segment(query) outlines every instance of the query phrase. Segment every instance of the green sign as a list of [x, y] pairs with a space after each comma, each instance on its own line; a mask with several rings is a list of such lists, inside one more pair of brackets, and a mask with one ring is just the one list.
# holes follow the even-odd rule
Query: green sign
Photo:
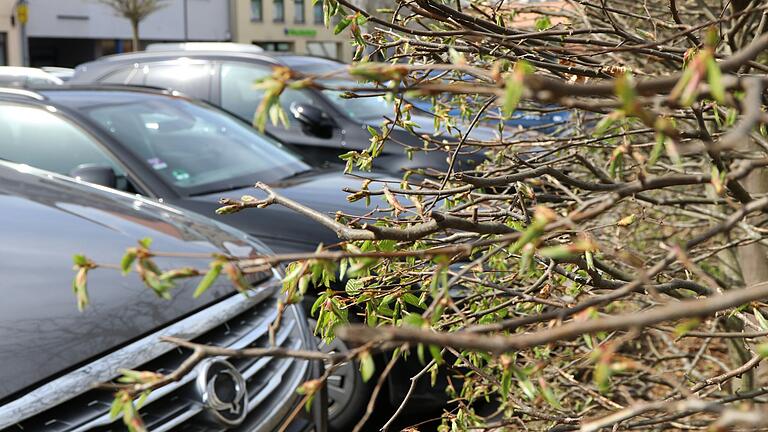
[[317, 34], [317, 30], [310, 28], [284, 28], [285, 35], [290, 36], [311, 37], [315, 37]]

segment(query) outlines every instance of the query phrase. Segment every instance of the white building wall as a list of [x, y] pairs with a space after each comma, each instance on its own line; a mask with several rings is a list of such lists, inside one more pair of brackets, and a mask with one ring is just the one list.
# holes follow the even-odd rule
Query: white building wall
[[[94, 0], [29, 0], [28, 37], [104, 39], [131, 39], [130, 23], [124, 18], [116, 15], [112, 9]], [[140, 35], [142, 40], [203, 40], [213, 41], [230, 39], [229, 0], [169, 0], [164, 7], [147, 18], [140, 24]], [[185, 3], [187, 24], [185, 27]]]

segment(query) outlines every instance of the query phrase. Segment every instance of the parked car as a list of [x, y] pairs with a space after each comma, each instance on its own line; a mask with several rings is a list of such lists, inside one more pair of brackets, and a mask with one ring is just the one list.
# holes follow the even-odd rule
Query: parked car
[[146, 51], [210, 51], [212, 50], [221, 51], [250, 52], [255, 53], [261, 53], [265, 50], [257, 45], [240, 43], [224, 42], [181, 42], [179, 43], [154, 43], [150, 44], [146, 47]]
[[[563, 108], [555, 105], [543, 105], [534, 107], [536, 110], [518, 110], [514, 112], [507, 119], [503, 120], [503, 116], [500, 108], [489, 108], [487, 111], [488, 115], [484, 123], [490, 125], [495, 125], [503, 121], [505, 126], [549, 134], [556, 133], [560, 130], [568, 126], [570, 119], [570, 112]], [[431, 112], [434, 110], [434, 106], [430, 100], [417, 98], [407, 100], [413, 105], [422, 111]], [[448, 114], [455, 117], [461, 115], [461, 110], [457, 107], [451, 109]]]
[[[320, 74], [343, 69], [344, 64], [328, 59], [305, 56], [239, 52], [178, 50], [174, 51], [155, 51], [107, 56], [90, 63], [78, 66], [72, 81], [80, 83], [105, 83], [153, 86], [178, 90], [193, 97], [211, 102], [248, 122], [253, 120], [256, 109], [263, 97], [263, 91], [254, 89], [253, 82], [272, 74], [273, 68], [279, 66], [287, 67], [302, 73]], [[280, 102], [284, 110], [293, 116], [289, 126], [267, 124], [267, 132], [284, 143], [293, 146], [314, 164], [339, 162], [338, 156], [352, 150], [363, 150], [369, 147], [370, 136], [368, 126], [380, 127], [384, 116], [393, 117], [393, 106], [382, 97], [345, 98], [342, 91], [309, 89], [287, 89], [281, 96]], [[423, 152], [418, 150], [424, 147], [422, 139], [401, 128], [395, 128], [384, 148], [383, 153], [374, 163], [375, 170], [401, 174], [404, 169], [433, 168], [444, 170], [448, 165], [448, 155], [442, 151]], [[435, 130], [433, 117], [425, 113], [414, 112], [411, 119], [417, 125], [416, 130], [419, 134], [433, 136], [439, 141], [456, 142], [454, 137]], [[476, 149], [467, 148], [462, 152], [457, 169], [468, 168], [485, 159], [483, 152]], [[479, 140], [495, 140], [498, 133], [494, 128], [476, 126], [470, 136]], [[338, 78], [332, 84], [356, 87], [362, 85], [351, 79]], [[406, 154], [405, 147], [416, 149], [411, 158]]]
[[65, 82], [70, 80], [74, 75], [74, 69], [70, 68], [50, 66], [45, 66], [40, 69], [60, 79]]
[[[519, 109], [513, 112], [511, 116], [503, 121], [504, 125], [516, 129], [520, 128], [530, 131], [548, 134], [557, 133], [568, 127], [571, 121], [571, 114], [568, 109], [554, 104], [542, 105], [534, 105], [528, 104], [529, 110]], [[463, 74], [457, 79], [447, 79], [445, 71], [432, 71], [419, 75], [420, 79], [426, 77], [430, 79], [449, 84], [463, 81], [474, 82], [476, 78], [467, 74]], [[489, 107], [486, 111], [486, 115], [483, 122], [494, 127], [503, 119], [502, 110], [498, 107]], [[411, 98], [407, 100], [420, 110], [430, 113], [434, 111], [434, 106], [430, 98]], [[461, 116], [461, 111], [457, 106], [450, 110], [448, 114], [455, 117]], [[467, 97], [467, 102], [472, 102], [471, 98]], [[441, 99], [445, 102], [450, 99]], [[478, 107], [481, 104], [475, 103]]]
[[[168, 374], [191, 354], [159, 339], [167, 335], [233, 348], [269, 346], [268, 324], [276, 317], [280, 279], [276, 271], [248, 274], [253, 289], [245, 295], [236, 293], [227, 279], [223, 277], [198, 299], [192, 297], [197, 279], [179, 280], [170, 300], [160, 299], [145, 287], [135, 272], [125, 276], [111, 269], [94, 270], [89, 274], [90, 305], [79, 313], [71, 287], [73, 254], [82, 253], [103, 263], [118, 263], [127, 247], [135, 246], [138, 238], [151, 237], [155, 249], [192, 254], [224, 253], [242, 257], [270, 252], [262, 243], [241, 232], [198, 215], [133, 195], [87, 184], [31, 166], [0, 162], [0, 227], [0, 273], [3, 279], [3, 300], [0, 305], [0, 431], [125, 431], [121, 418], [113, 419], [108, 412], [115, 393], [95, 386], [119, 378], [121, 369], [150, 370]], [[275, 431], [301, 401], [295, 387], [317, 374], [316, 365], [303, 360], [270, 358], [248, 359], [209, 358], [180, 380], [151, 393], [141, 410], [149, 430], [192, 430]], [[315, 343], [301, 308], [290, 307], [274, 340], [287, 349], [312, 349]], [[156, 258], [160, 267], [201, 266], [201, 259], [179, 258]], [[303, 413], [293, 424], [299, 431], [313, 427], [314, 420]], [[230, 404], [225, 408], [209, 401], [218, 399]]]
[[[340, 170], [326, 171], [313, 169], [297, 156], [232, 116], [208, 104], [160, 90], [100, 86], [91, 88], [62, 86], [36, 92], [19, 92], [0, 89], [0, 158], [45, 169], [93, 183], [140, 195], [205, 215], [213, 215], [221, 197], [239, 198], [244, 194], [256, 195], [253, 185], [257, 180], [270, 184], [280, 194], [320, 211], [358, 213], [365, 206], [348, 203], [342, 187], [358, 187], [359, 183], [341, 174]], [[261, 240], [278, 253], [314, 251], [318, 243], [332, 244], [339, 241], [334, 232], [291, 210], [276, 206], [224, 216], [220, 220]], [[359, 418], [369, 386], [363, 382], [353, 365], [340, 369], [329, 385], [329, 420], [335, 430], [343, 430]], [[329, 349], [342, 350], [347, 348], [337, 340]]]
[[61, 79], [41, 69], [25, 67], [0, 66], [0, 86], [11, 87], [35, 87], [57, 85], [64, 84]]

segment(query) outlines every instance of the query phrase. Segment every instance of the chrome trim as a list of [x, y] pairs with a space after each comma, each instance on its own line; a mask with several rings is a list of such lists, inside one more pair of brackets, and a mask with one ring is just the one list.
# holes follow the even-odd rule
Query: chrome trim
[[[273, 376], [258, 392], [253, 395], [254, 397], [248, 401], [248, 411], [252, 412], [254, 408], [264, 401], [269, 394], [283, 381], [285, 371], [291, 366], [294, 365], [289, 361], [285, 361], [274, 371]], [[307, 360], [295, 360], [298, 362], [302, 362], [307, 363]], [[289, 347], [295, 349], [300, 347], [294, 346]], [[289, 395], [293, 395], [294, 392], [290, 392]], [[300, 345], [300, 343], [296, 345]]]
[[[277, 379], [273, 378], [258, 392], [254, 394], [254, 399], [249, 402], [249, 412], [254, 412], [253, 410], [264, 401], [264, 398], [259, 399], [257, 395], [263, 395], [266, 388], [271, 387], [269, 391], [274, 391], [274, 387], [282, 384], [283, 388], [293, 389], [283, 393], [283, 397], [273, 406], [278, 407], [278, 412], [272, 412], [270, 416], [261, 419], [257, 422], [245, 422], [248, 431], [264, 431], [276, 429], [285, 419], [289, 412], [301, 398], [294, 390], [306, 380], [311, 378], [311, 361], [294, 359], [294, 363], [286, 361], [273, 374]], [[293, 311], [298, 327], [298, 335], [301, 340], [297, 341], [298, 348], [305, 349], [315, 349], [311, 342], [314, 338], [306, 326], [306, 318], [300, 307], [294, 307]], [[290, 381], [284, 382], [286, 378], [285, 372], [291, 365], [295, 365], [297, 370]]]
[[[180, 380], [162, 387], [152, 392], [147, 398], [143, 406], [146, 407], [170, 393], [182, 387], [197, 378], [199, 374], [199, 365]], [[256, 340], [268, 331], [268, 326], [277, 317], [277, 310], [273, 309], [271, 314], [267, 316], [261, 321], [266, 323], [259, 326], [228, 347], [234, 349], [241, 349]], [[104, 414], [79, 427], [71, 432], [84, 432], [96, 427], [109, 425], [118, 420], [110, 418], [109, 413]], [[242, 374], [247, 379], [257, 371], [249, 368]], [[285, 332], [282, 336], [278, 330], [278, 336], [284, 343], [291, 331]], [[177, 426], [177, 417], [168, 422]], [[295, 327], [295, 321], [291, 321], [291, 330]], [[202, 408], [198, 409], [195, 407], [195, 413], [201, 412]], [[163, 424], [160, 429], [165, 430], [166, 424]]]
[[184, 413], [165, 424], [153, 428], [151, 432], [165, 432], [170, 430], [182, 424], [186, 421], [203, 411], [202, 405], [193, 405]]
[[137, 367], [177, 348], [172, 344], [160, 341], [161, 336], [170, 336], [186, 339], [193, 339], [246, 311], [275, 293], [280, 287], [280, 278], [270, 278], [246, 295], [236, 294], [217, 303], [193, 315], [163, 329], [63, 376], [45, 384], [0, 407], [0, 429], [6, 428], [63, 403], [92, 389], [98, 384], [112, 380], [119, 375], [118, 370]]

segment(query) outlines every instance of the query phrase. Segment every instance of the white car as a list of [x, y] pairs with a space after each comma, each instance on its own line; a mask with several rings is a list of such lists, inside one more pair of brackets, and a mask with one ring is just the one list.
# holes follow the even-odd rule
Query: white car
[[4, 66], [0, 68], [0, 86], [11, 87], [34, 87], [62, 85], [63, 80], [41, 69], [25, 67], [18, 67]]

